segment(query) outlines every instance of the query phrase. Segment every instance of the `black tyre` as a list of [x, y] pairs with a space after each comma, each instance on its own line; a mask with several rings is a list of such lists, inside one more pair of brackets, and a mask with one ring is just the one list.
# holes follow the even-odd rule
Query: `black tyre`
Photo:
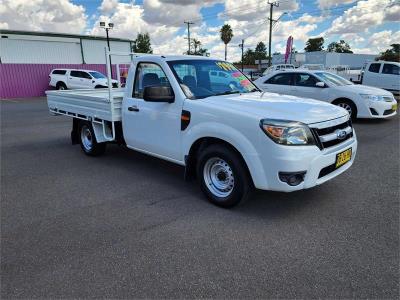
[[339, 99], [333, 102], [333, 104], [334, 104], [341, 107], [345, 109], [349, 112], [350, 115], [352, 120], [355, 120], [357, 117], [357, 109], [355, 105], [352, 101], [345, 99]]
[[199, 154], [197, 161], [197, 175], [200, 182], [200, 187], [211, 203], [221, 207], [228, 208], [235, 206], [247, 198], [252, 189], [252, 182], [249, 173], [241, 156], [230, 148], [223, 145], [215, 144], [208, 147]]
[[61, 82], [58, 82], [56, 86], [57, 90], [67, 90], [67, 85], [66, 87], [65, 83]]
[[81, 123], [80, 121], [79, 132], [79, 139], [81, 147], [83, 151], [86, 155], [92, 156], [96, 156], [100, 155], [104, 153], [106, 148], [106, 143], [97, 143], [95, 135], [92, 126], [89, 122], [83, 121]]

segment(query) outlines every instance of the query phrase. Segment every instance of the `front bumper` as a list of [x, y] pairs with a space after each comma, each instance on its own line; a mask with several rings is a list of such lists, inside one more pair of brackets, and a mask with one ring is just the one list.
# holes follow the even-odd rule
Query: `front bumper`
[[[276, 191], [288, 192], [310, 188], [323, 183], [337, 176], [350, 168], [354, 161], [357, 151], [357, 141], [355, 131], [353, 137], [337, 145], [321, 150], [316, 146], [289, 146], [275, 145], [274, 149], [270, 149], [264, 153], [260, 157], [263, 167], [265, 178], [260, 185], [255, 187], [262, 189]], [[304, 181], [295, 186], [291, 186], [286, 183], [281, 181], [279, 177], [279, 172], [306, 172], [304, 176]], [[337, 154], [350, 148], [352, 149], [352, 153], [351, 160], [337, 169], [334, 168]]]
[[358, 117], [363, 118], [386, 118], [391, 117], [397, 114], [397, 107], [394, 109], [394, 106], [397, 106], [397, 102], [398, 101], [394, 100], [392, 102], [380, 101], [369, 101], [369, 103], [367, 103], [367, 109], [363, 112], [358, 113]]

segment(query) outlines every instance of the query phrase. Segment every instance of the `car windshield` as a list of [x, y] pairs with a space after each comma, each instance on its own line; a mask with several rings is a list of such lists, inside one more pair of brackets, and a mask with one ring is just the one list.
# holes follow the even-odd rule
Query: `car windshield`
[[169, 61], [168, 64], [173, 72], [183, 91], [189, 99], [199, 99], [217, 95], [223, 95], [239, 93], [248, 93], [260, 90], [242, 73], [232, 64], [227, 62], [215, 60], [203, 59], [196, 59], [194, 60], [185, 60]]
[[94, 78], [98, 79], [102, 78], [106, 78], [106, 76], [99, 72], [89, 72]]
[[331, 73], [325, 72], [318, 72], [314, 74], [316, 75], [321, 79], [326, 82], [335, 86], [343, 86], [348, 85], [352, 85], [354, 84], [350, 81], [342, 77]]

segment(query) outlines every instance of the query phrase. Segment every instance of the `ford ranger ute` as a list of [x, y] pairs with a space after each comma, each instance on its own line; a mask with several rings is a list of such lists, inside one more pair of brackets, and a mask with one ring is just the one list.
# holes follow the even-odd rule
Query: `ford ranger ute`
[[[112, 88], [109, 61], [110, 53], [106, 50], [108, 73], [108, 89], [84, 90], [47, 91], [48, 108], [52, 114], [72, 117], [71, 143], [79, 144], [86, 155], [95, 156], [104, 153], [107, 143], [117, 143], [138, 151], [184, 166], [186, 178], [197, 178], [204, 193], [211, 202], [222, 207], [233, 207], [248, 197], [253, 188], [275, 191], [289, 192], [310, 188], [332, 179], [350, 168], [356, 156], [357, 146], [356, 134], [347, 111], [340, 107], [320, 101], [279, 94], [263, 92], [230, 63], [212, 58], [193, 56], [173, 56], [129, 54], [132, 58], [125, 89]], [[228, 75], [223, 79], [214, 80], [216, 71]]]

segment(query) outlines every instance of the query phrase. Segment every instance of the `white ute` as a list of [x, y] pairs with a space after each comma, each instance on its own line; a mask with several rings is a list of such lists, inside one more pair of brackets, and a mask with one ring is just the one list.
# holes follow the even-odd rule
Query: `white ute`
[[[137, 55], [129, 54], [133, 56], [125, 89], [92, 90], [70, 91], [47, 91], [48, 107], [52, 114], [69, 116], [73, 118], [71, 137], [73, 144], [79, 144], [86, 155], [98, 155], [104, 153], [107, 142], [114, 142], [144, 153], [176, 163], [185, 167], [185, 179], [197, 177], [204, 193], [212, 203], [224, 207], [232, 207], [246, 198], [254, 186], [258, 189], [289, 192], [313, 187], [333, 178], [345, 171], [353, 164], [357, 149], [356, 135], [347, 111], [339, 107], [318, 101], [262, 92], [230, 63], [205, 57], [184, 56]], [[231, 77], [226, 83], [214, 82], [210, 73], [221, 70]]]

